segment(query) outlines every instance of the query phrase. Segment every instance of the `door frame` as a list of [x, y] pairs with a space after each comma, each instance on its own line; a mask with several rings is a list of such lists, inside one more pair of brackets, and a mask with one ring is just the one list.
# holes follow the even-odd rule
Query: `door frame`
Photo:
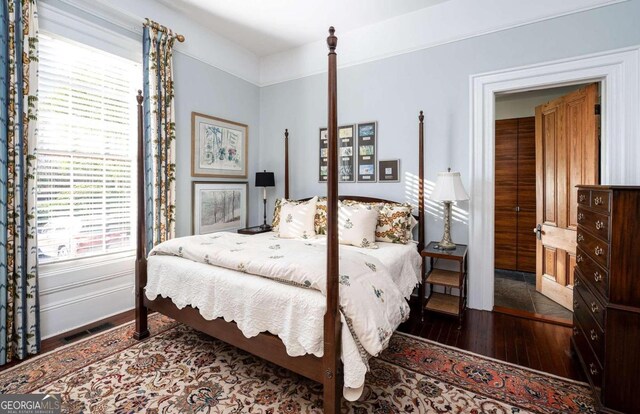
[[640, 182], [640, 169], [626, 168], [633, 165], [640, 156], [640, 90], [640, 45], [635, 47], [620, 49], [561, 60], [470, 76], [470, 164], [469, 265], [469, 308], [492, 311], [494, 302], [494, 208], [495, 94], [502, 92], [517, 92], [593, 82], [601, 82], [601, 182], [605, 184], [631, 184]]

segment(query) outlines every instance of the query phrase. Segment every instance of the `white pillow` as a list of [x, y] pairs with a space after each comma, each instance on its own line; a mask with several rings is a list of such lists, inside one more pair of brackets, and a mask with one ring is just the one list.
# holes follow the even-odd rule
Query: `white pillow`
[[375, 241], [376, 236], [375, 234], [378, 218], [378, 209], [374, 206], [360, 204], [350, 206], [339, 202], [339, 221], [338, 228], [340, 244], [353, 245], [359, 247], [374, 249], [379, 248]]
[[280, 214], [280, 221], [278, 231], [278, 236], [282, 238], [302, 238], [307, 239], [315, 236], [315, 229], [314, 222], [316, 210], [316, 205], [318, 197], [316, 196], [309, 200], [298, 204], [291, 203], [284, 201], [281, 207]]

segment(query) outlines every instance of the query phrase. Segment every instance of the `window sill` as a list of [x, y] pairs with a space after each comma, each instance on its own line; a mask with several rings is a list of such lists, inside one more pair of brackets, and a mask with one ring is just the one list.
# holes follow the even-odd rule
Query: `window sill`
[[108, 266], [118, 263], [131, 262], [132, 266], [135, 259], [135, 250], [128, 250], [119, 252], [83, 258], [72, 259], [44, 264], [38, 266], [39, 277], [48, 277], [80, 271], [94, 269], [97, 267]]

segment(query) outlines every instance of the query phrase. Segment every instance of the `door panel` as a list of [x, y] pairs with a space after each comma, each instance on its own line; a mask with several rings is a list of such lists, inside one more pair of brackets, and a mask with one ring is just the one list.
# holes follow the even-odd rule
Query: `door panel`
[[517, 147], [518, 125], [517, 119], [496, 121], [495, 182], [496, 187], [495, 196], [495, 267], [500, 269], [517, 270], [517, 212], [515, 208], [517, 204], [517, 177], [515, 173], [517, 166]]
[[518, 182], [518, 199], [517, 204], [519, 208], [518, 216], [517, 265], [517, 270], [535, 273], [536, 249], [536, 236], [531, 230], [536, 226], [536, 174], [535, 151], [535, 117], [518, 118], [518, 164], [517, 168]]
[[577, 207], [578, 202], [576, 184], [597, 184], [599, 180], [598, 173], [599, 147], [597, 132], [598, 119], [595, 114], [595, 105], [597, 101], [597, 84], [592, 84], [536, 108], [536, 175], [537, 221], [543, 226], [536, 248], [536, 289], [568, 309], [572, 309], [572, 303], [576, 245]]

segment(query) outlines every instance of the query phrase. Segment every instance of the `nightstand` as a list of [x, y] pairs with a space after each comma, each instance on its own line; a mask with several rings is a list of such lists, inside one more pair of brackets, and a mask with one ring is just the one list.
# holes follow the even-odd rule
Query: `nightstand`
[[[421, 310], [421, 316], [424, 318], [425, 311], [430, 311], [458, 317], [459, 321], [459, 329], [462, 325], [463, 317], [467, 302], [467, 246], [458, 244], [455, 250], [443, 250], [436, 248], [437, 242], [431, 242], [421, 251], [421, 256], [430, 260], [429, 272], [427, 274], [423, 269], [423, 278], [422, 282], [426, 290], [426, 284], [430, 285], [430, 293], [426, 299], [423, 293], [420, 298]], [[459, 266], [457, 271], [447, 270], [436, 268], [435, 265], [439, 260], [444, 260], [457, 262]], [[434, 286], [439, 286], [443, 288], [444, 293], [438, 292], [434, 292]], [[451, 294], [453, 288], [458, 289], [459, 293], [458, 295]]]
[[265, 228], [261, 226], [253, 226], [255, 227], [250, 227], [242, 229], [238, 229], [236, 233], [247, 235], [254, 235], [268, 232], [272, 231], [271, 225]]

